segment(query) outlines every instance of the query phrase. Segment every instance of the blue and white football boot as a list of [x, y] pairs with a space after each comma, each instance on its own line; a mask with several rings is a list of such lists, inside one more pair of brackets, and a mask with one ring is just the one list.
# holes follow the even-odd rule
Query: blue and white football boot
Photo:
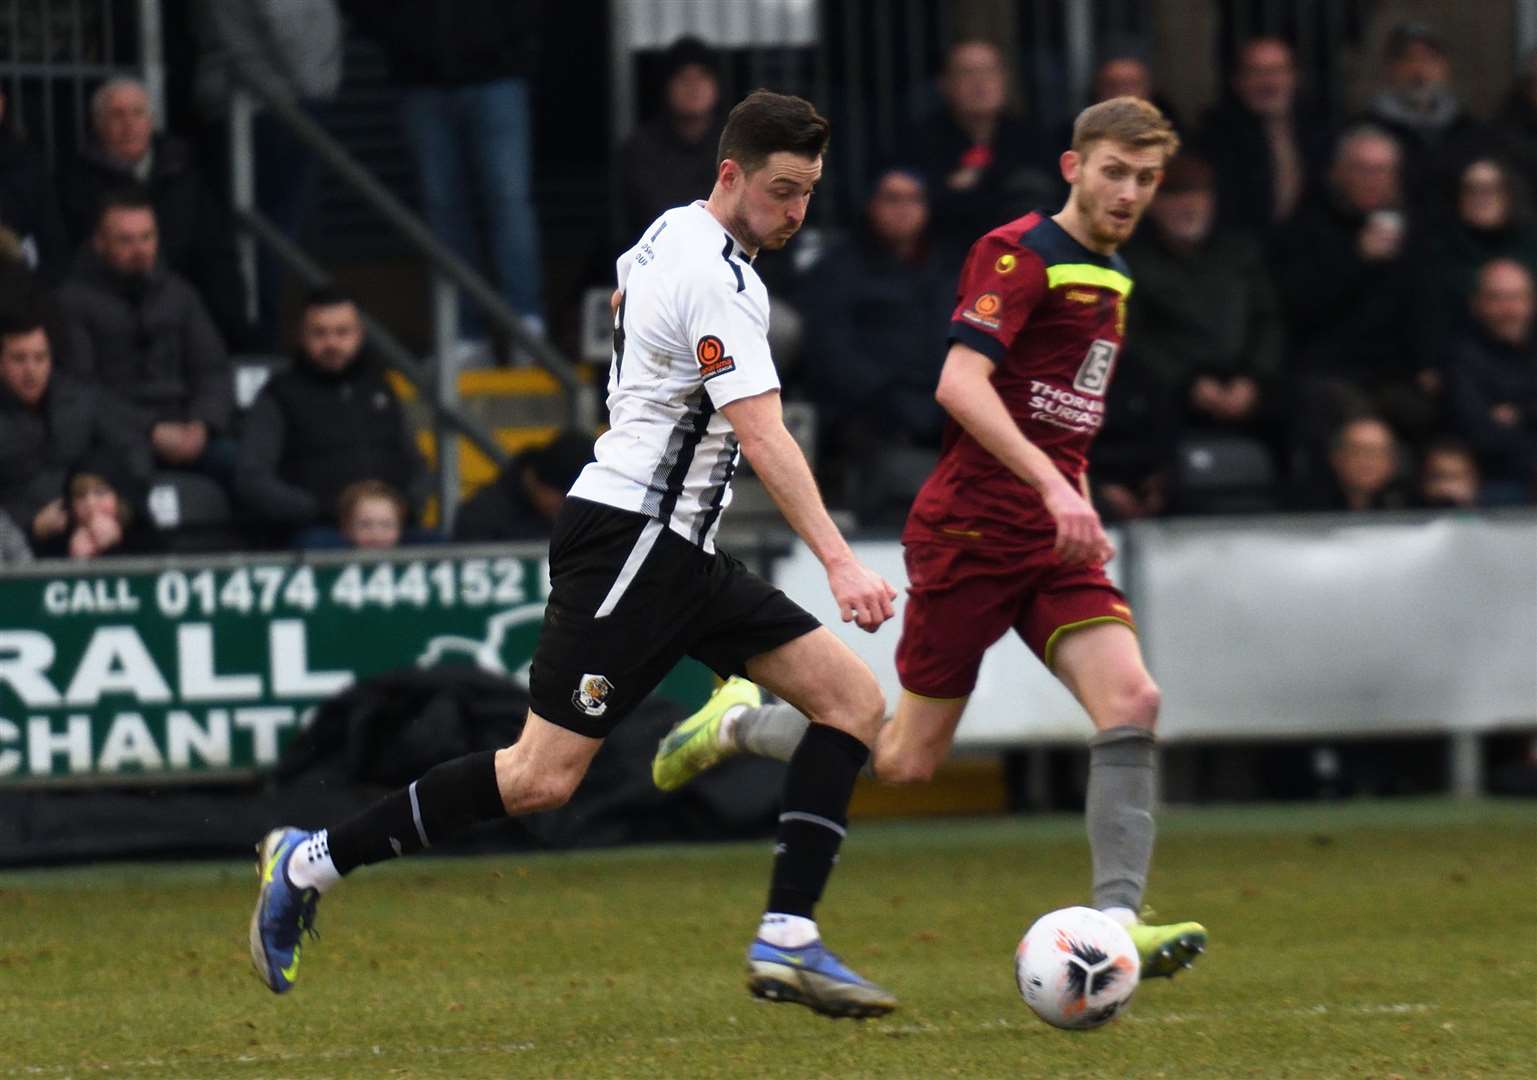
[[288, 866], [293, 853], [310, 834], [294, 827], [281, 827], [268, 832], [258, 847], [257, 868], [260, 884], [258, 900], [250, 922], [249, 935], [252, 963], [258, 977], [275, 993], [284, 993], [292, 988], [297, 978], [302, 935], [307, 931], [315, 937], [314, 918], [320, 895], [316, 889], [298, 889], [289, 879]]
[[868, 981], [846, 966], [818, 940], [802, 947], [779, 947], [756, 938], [748, 949], [748, 989], [756, 997], [773, 1002], [789, 1002], [807, 1006], [817, 1013], [831, 1017], [867, 1018], [883, 1016], [897, 1007], [897, 1000], [890, 992]]

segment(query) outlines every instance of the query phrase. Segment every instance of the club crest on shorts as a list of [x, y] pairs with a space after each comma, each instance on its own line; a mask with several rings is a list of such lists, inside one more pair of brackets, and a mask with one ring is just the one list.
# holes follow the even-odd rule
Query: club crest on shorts
[[577, 688], [572, 695], [573, 704], [584, 713], [594, 717], [603, 715], [608, 706], [608, 699], [614, 689], [612, 683], [603, 675], [587, 673], [582, 675]]

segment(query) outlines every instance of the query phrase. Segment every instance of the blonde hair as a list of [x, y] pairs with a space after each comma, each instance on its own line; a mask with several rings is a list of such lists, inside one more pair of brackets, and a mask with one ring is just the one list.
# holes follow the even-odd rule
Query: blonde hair
[[1176, 155], [1180, 146], [1180, 140], [1171, 123], [1155, 105], [1141, 98], [1121, 96], [1098, 103], [1083, 110], [1076, 119], [1073, 128], [1071, 149], [1083, 156], [1095, 142], [1109, 141], [1139, 149], [1163, 148], [1165, 164]]
[[338, 500], [337, 517], [339, 526], [344, 530], [361, 502], [368, 499], [378, 499], [389, 502], [395, 511], [400, 524], [404, 527], [410, 510], [405, 500], [394, 487], [383, 481], [375, 479], [366, 479], [349, 484], [340, 494]]

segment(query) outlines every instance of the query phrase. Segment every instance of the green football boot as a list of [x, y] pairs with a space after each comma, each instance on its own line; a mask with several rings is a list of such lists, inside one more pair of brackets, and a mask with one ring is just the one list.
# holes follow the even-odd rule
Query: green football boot
[[660, 742], [652, 764], [654, 786], [663, 791], [677, 790], [698, 775], [738, 752], [734, 746], [721, 745], [720, 726], [725, 713], [737, 706], [756, 707], [762, 704], [762, 691], [750, 681], [733, 676], [718, 687], [702, 708], [675, 725]]
[[1150, 925], [1139, 922], [1127, 928], [1141, 960], [1140, 978], [1173, 977], [1178, 971], [1192, 967], [1195, 959], [1204, 953], [1207, 943], [1207, 932], [1200, 923], [1186, 922], [1163, 925]]

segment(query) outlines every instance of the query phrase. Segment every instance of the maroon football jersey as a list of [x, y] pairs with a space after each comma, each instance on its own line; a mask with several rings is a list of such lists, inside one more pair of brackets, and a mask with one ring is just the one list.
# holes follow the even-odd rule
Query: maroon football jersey
[[[972, 247], [962, 271], [949, 337], [988, 356], [996, 364], [991, 382], [1023, 434], [1050, 458], [1076, 488], [1086, 468], [1089, 448], [1105, 417], [1105, 398], [1124, 335], [1126, 302], [1132, 283], [1125, 260], [1092, 253], [1044, 214], [1032, 213], [988, 233]], [[916, 498], [903, 535], [904, 541], [922, 540], [1011, 547], [1055, 526], [1035, 489], [1014, 474], [952, 419], [947, 426], [940, 461]]]

